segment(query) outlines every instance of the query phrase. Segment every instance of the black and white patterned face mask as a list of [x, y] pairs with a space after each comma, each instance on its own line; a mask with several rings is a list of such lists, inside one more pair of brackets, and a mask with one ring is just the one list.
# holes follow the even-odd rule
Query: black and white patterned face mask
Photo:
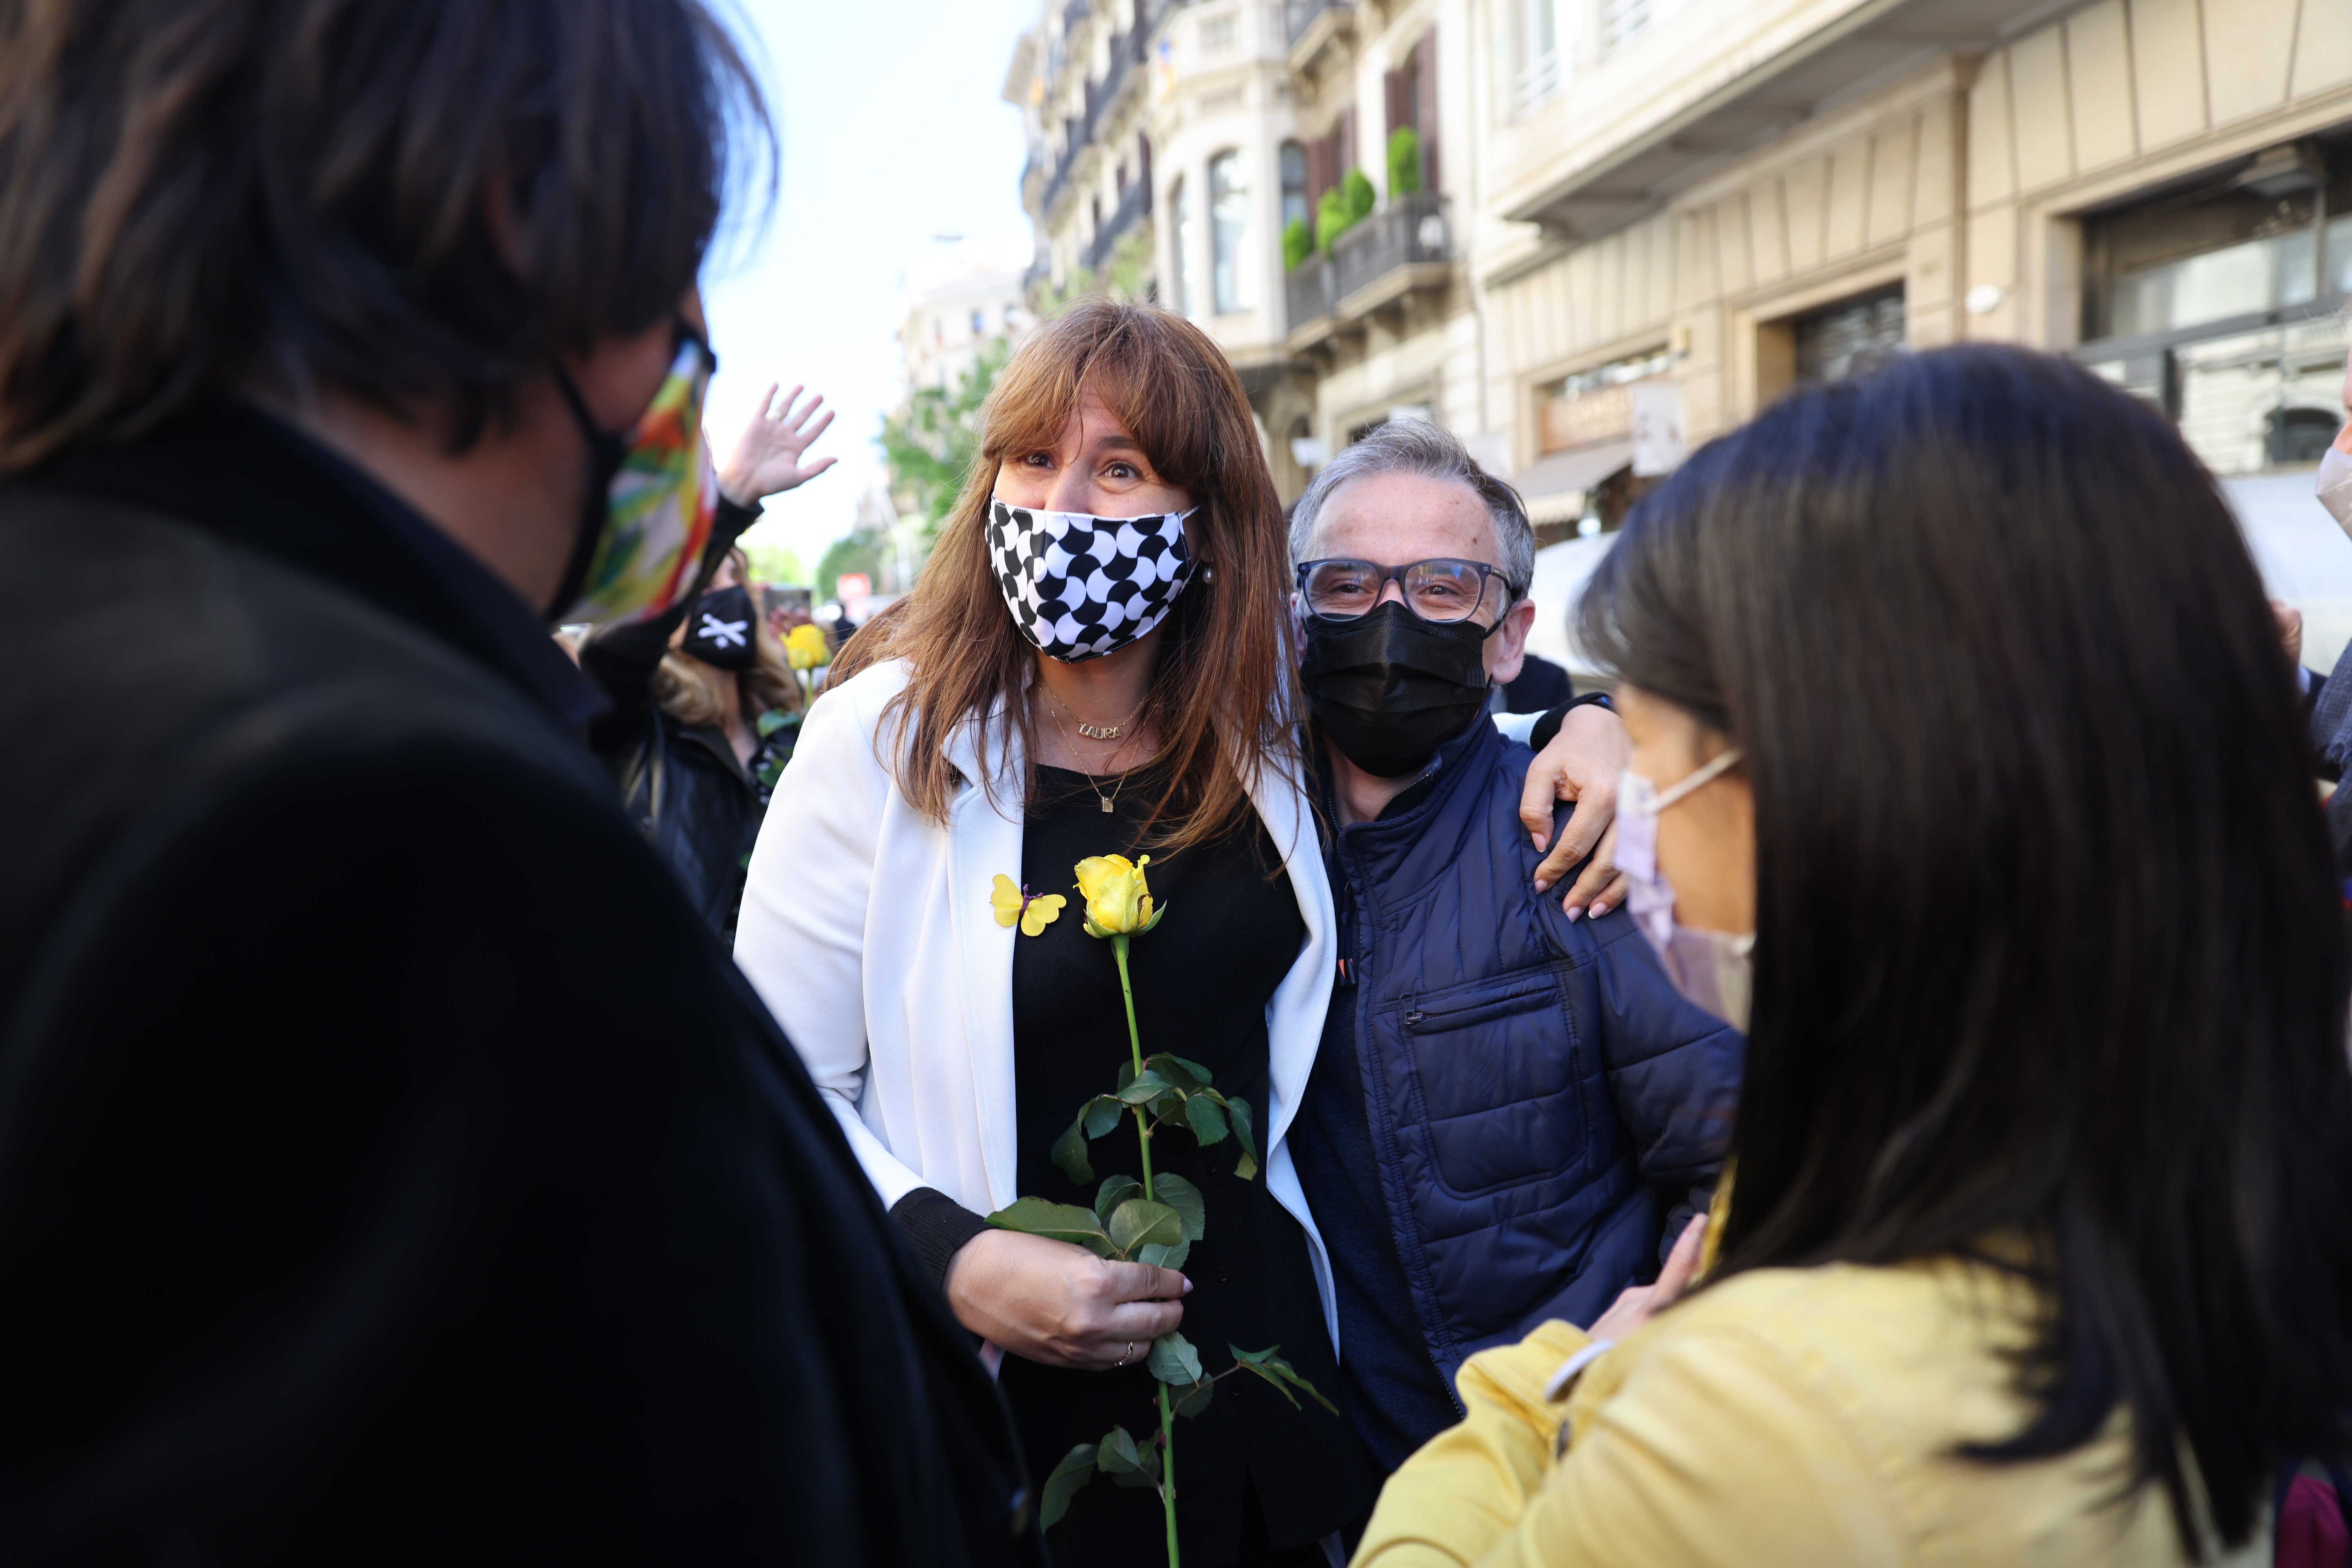
[[1192, 510], [1121, 519], [1020, 508], [992, 500], [988, 534], [992, 567], [1015, 622], [1044, 654], [1067, 664], [1114, 653], [1157, 627], [1194, 574], [1183, 526]]

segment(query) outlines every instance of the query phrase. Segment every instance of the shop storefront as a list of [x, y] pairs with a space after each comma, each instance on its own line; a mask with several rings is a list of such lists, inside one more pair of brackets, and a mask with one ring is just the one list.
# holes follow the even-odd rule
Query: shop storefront
[[2238, 476], [2314, 464], [2340, 425], [2346, 338], [2337, 318], [2352, 293], [2352, 136], [2283, 144], [2084, 220], [2084, 340], [2074, 355], [2101, 375], [2163, 409], [2217, 476]]

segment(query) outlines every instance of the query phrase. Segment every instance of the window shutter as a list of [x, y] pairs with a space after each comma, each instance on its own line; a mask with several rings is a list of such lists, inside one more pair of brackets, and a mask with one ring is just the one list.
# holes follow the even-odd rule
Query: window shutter
[[1416, 91], [1415, 121], [1420, 138], [1423, 190], [1433, 193], [1440, 189], [1438, 148], [1440, 122], [1436, 100], [1437, 84], [1435, 52], [1436, 40], [1435, 28], [1426, 30], [1413, 50], [1413, 76]]
[[1412, 126], [1415, 105], [1410, 68], [1389, 70], [1383, 73], [1384, 112], [1387, 133], [1391, 136], [1400, 128]]

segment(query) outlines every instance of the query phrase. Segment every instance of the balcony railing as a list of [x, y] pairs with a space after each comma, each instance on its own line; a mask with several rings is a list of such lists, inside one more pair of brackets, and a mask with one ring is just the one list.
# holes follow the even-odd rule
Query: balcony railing
[[1402, 267], [1424, 263], [1443, 263], [1447, 259], [1448, 237], [1443, 197], [1433, 192], [1421, 192], [1393, 200], [1363, 219], [1332, 242], [1336, 301], [1353, 296]]
[[1099, 271], [1108, 261], [1122, 237], [1150, 211], [1151, 199], [1148, 183], [1140, 179], [1132, 179], [1129, 184], [1112, 213], [1106, 218], [1084, 253], [1083, 263], [1090, 270]]
[[1284, 15], [1286, 44], [1294, 46], [1312, 24], [1318, 15], [1339, 4], [1343, 4], [1345, 0], [1284, 0]]
[[1332, 265], [1327, 257], [1312, 256], [1286, 278], [1286, 331], [1294, 332], [1307, 324], [1330, 314], [1336, 299]]

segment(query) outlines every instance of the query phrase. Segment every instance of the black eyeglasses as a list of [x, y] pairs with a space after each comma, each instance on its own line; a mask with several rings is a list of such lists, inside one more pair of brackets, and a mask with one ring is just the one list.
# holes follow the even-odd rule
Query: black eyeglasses
[[1336, 558], [1302, 563], [1297, 568], [1297, 591], [1308, 612], [1328, 619], [1353, 619], [1369, 613], [1378, 604], [1389, 581], [1398, 582], [1404, 604], [1419, 617], [1439, 623], [1459, 622], [1474, 616], [1483, 601], [1488, 582], [1500, 569], [1486, 562], [1439, 557], [1402, 565], [1384, 565], [1360, 560]]

